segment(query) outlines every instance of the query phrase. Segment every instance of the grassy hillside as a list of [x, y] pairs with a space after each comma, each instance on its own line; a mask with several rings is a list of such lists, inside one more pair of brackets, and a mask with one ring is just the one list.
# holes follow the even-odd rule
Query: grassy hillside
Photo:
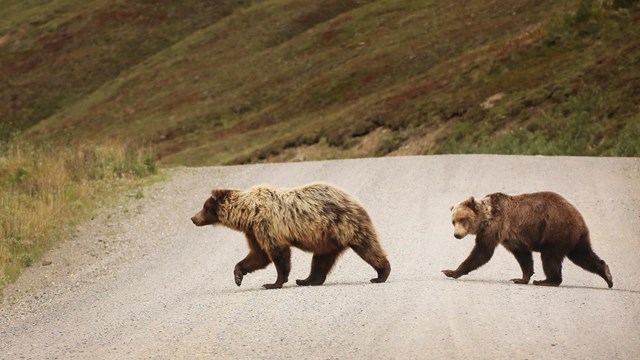
[[18, 129], [25, 129], [61, 111], [87, 96], [104, 84], [114, 80], [118, 75], [133, 68], [147, 58], [179, 41], [196, 31], [209, 25], [233, 12], [240, 2], [234, 0], [173, 2], [161, 1], [143, 1], [67, 0], [45, 1], [0, 0], [0, 79], [2, 86], [0, 93], [0, 112], [4, 123]]
[[152, 1], [124, 2], [61, 0], [46, 3], [0, 0], [7, 10], [0, 21], [0, 106], [6, 132], [22, 129], [21, 139], [57, 141], [127, 139], [156, 148], [161, 163], [199, 165], [404, 154], [460, 153], [500, 153], [640, 156], [640, 13], [636, 1], [432, 0], [340, 0]]

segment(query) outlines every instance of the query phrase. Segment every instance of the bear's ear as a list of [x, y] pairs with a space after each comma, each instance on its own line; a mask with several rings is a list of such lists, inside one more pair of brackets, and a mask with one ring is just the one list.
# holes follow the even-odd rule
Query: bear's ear
[[230, 190], [224, 189], [213, 189], [211, 192], [211, 198], [215, 200], [215, 201], [219, 203], [225, 199], [230, 192]]
[[474, 197], [472, 196], [465, 200], [464, 204], [469, 208], [475, 212], [477, 209], [477, 204]]
[[450, 207], [450, 211], [452, 211], [454, 209], [454, 205], [451, 205]]

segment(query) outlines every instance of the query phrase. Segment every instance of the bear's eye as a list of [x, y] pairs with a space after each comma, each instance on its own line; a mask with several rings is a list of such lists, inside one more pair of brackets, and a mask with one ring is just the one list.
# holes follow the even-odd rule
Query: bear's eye
[[205, 210], [211, 210], [213, 207], [214, 209], [215, 203], [210, 199], [206, 201], [203, 207], [204, 207]]

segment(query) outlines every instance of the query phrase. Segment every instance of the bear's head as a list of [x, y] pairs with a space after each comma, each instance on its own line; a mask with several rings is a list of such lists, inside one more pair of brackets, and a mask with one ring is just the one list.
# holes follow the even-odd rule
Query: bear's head
[[219, 189], [215, 189], [211, 191], [211, 195], [205, 202], [202, 209], [191, 218], [192, 222], [197, 226], [214, 225], [220, 223], [219, 212], [220, 205], [223, 203], [228, 196], [232, 190]]
[[473, 197], [471, 197], [456, 205], [450, 207], [451, 213], [451, 220], [454, 227], [454, 236], [460, 240], [469, 234], [475, 235], [480, 231], [482, 220], [481, 203], [477, 202]]

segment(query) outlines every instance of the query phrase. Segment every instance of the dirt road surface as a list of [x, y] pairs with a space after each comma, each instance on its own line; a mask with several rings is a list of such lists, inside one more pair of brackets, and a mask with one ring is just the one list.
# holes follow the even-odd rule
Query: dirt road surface
[[[93, 220], [81, 226], [75, 235], [45, 257], [52, 265], [37, 264], [27, 270], [17, 283], [6, 289], [0, 312], [0, 359], [126, 359], [130, 358], [177, 359], [261, 359], [633, 359], [640, 355], [640, 159], [560, 157], [472, 156], [407, 157], [202, 168], [171, 169], [169, 180], [146, 189], [144, 199], [130, 198], [125, 204], [100, 212]], [[368, 209], [393, 267], [386, 284], [369, 284], [375, 272], [351, 251], [346, 252], [322, 287], [297, 287], [294, 280], [307, 277], [312, 255], [293, 249], [291, 278], [282, 290], [263, 290], [261, 284], [275, 281], [276, 272], [273, 266], [246, 276], [240, 288], [233, 283], [233, 267], [248, 251], [242, 234], [220, 227], [196, 228], [189, 219], [199, 209], [213, 187], [245, 188], [262, 182], [291, 188], [316, 180], [334, 183], [356, 196]], [[511, 284], [508, 280], [521, 274], [516, 260], [501, 247], [486, 266], [457, 280], [447, 278], [439, 271], [456, 267], [473, 247], [473, 238], [455, 240], [449, 218], [449, 206], [473, 195], [479, 198], [490, 192], [522, 193], [543, 190], [558, 191], [578, 207], [590, 227], [594, 249], [609, 265], [614, 279], [613, 290], [598, 276], [583, 271], [568, 260], [564, 263], [564, 283], [558, 288]], [[538, 253], [534, 254], [536, 280], [543, 277]]]

